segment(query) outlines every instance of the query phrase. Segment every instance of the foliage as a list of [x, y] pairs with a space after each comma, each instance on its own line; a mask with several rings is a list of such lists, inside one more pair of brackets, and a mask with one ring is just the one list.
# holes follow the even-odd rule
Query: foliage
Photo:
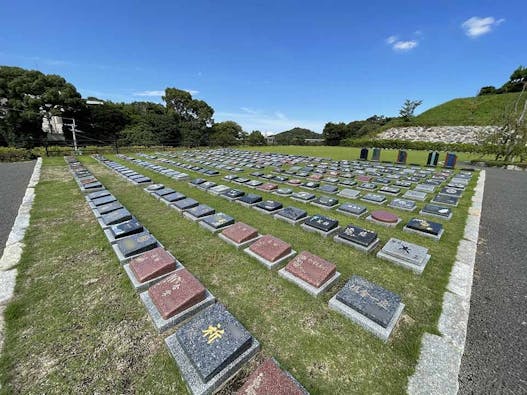
[[35, 70], [27, 70], [17, 67], [0, 66], [0, 97], [3, 109], [0, 119], [0, 130], [1, 142], [10, 146], [29, 147], [40, 144], [45, 135], [42, 129], [42, 116], [39, 112], [41, 108], [48, 110], [50, 116], [55, 115], [62, 115], [70, 118], [85, 108], [84, 102], [74, 86], [58, 75], [47, 75]]
[[527, 78], [521, 91], [514, 104], [505, 110], [499, 123], [499, 127], [495, 133], [485, 137], [485, 143], [496, 147], [496, 160], [501, 159], [507, 162], [519, 158], [522, 162], [526, 154], [527, 138], [527, 99], [525, 93], [527, 86]]
[[331, 123], [327, 123], [325, 126], [322, 134], [325, 140], [326, 145], [339, 145], [342, 140], [348, 138], [359, 138], [376, 131], [392, 119], [384, 116], [373, 115], [365, 120], [353, 121], [347, 124], [341, 122], [337, 124]]
[[243, 131], [240, 125], [233, 121], [226, 121], [224, 122], [216, 123], [212, 126], [212, 130], [210, 138], [210, 145], [215, 146], [222, 146], [222, 147], [235, 145], [240, 144], [242, 139], [242, 135]]
[[303, 145], [306, 139], [319, 139], [323, 137], [320, 134], [308, 129], [297, 127], [274, 135], [275, 139], [275, 143], [281, 145]]
[[12, 162], [29, 160], [34, 159], [34, 155], [31, 150], [26, 149], [22, 148], [4, 147], [0, 147], [0, 162]]
[[247, 144], [251, 146], [265, 146], [267, 143], [265, 138], [261, 132], [256, 130], [250, 133], [247, 139]]
[[422, 100], [412, 100], [406, 99], [402, 107], [399, 112], [400, 116], [403, 120], [408, 121], [412, 118], [414, 117], [414, 113], [416, 108], [420, 105], [422, 104]]
[[524, 82], [527, 82], [527, 67], [521, 66], [514, 70], [510, 76], [508, 81], [502, 85], [503, 86], [497, 89], [492, 86], [486, 86], [481, 88], [478, 94], [478, 96], [493, 94], [499, 94], [515, 92], [522, 92]]

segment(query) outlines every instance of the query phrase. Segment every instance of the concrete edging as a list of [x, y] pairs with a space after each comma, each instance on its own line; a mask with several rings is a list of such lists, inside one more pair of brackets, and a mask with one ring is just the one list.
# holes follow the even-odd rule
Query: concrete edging
[[459, 387], [458, 377], [465, 345], [469, 315], [471, 292], [477, 247], [486, 173], [481, 170], [472, 200], [472, 205], [469, 210], [463, 237], [458, 246], [456, 260], [452, 268], [448, 285], [444, 295], [441, 315], [438, 324], [438, 329], [441, 336], [425, 333], [422, 340], [420, 355], [414, 374], [408, 379], [407, 393], [411, 395], [430, 394], [457, 394]]
[[29, 225], [30, 213], [35, 195], [35, 188], [39, 181], [41, 172], [42, 158], [39, 157], [35, 165], [24, 196], [17, 215], [10, 233], [2, 256], [0, 259], [0, 350], [2, 349], [3, 343], [3, 335], [4, 323], [3, 314], [5, 307], [13, 297], [16, 282], [17, 270], [15, 267], [19, 262], [25, 245], [23, 241], [26, 231]]

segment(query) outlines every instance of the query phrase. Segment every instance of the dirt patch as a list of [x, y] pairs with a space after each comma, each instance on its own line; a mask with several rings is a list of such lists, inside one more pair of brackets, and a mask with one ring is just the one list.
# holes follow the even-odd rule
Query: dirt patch
[[66, 164], [62, 165], [57, 165], [51, 166], [43, 165], [41, 173], [40, 181], [48, 181], [65, 182], [69, 182], [73, 180], [72, 175], [67, 169]]

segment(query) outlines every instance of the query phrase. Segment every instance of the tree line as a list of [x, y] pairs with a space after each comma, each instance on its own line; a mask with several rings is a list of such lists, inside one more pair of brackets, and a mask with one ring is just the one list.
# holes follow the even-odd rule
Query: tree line
[[[214, 110], [207, 102], [195, 98], [187, 91], [175, 88], [166, 88], [163, 97], [164, 105], [145, 101], [128, 103], [116, 103], [91, 97], [84, 101], [73, 84], [67, 82], [63, 77], [56, 75], [47, 75], [39, 71], [7, 66], [0, 66], [0, 146], [9, 146], [30, 148], [44, 144], [46, 135], [43, 131], [43, 120], [58, 116], [64, 119], [75, 119], [78, 140], [80, 144], [100, 145], [163, 145], [196, 147], [209, 145], [224, 146], [243, 144], [264, 145], [266, 141], [262, 133], [258, 131], [247, 133], [235, 121], [214, 122]], [[64, 128], [65, 139], [71, 140], [71, 129]], [[86, 103], [97, 103], [101, 104], [90, 105]]]

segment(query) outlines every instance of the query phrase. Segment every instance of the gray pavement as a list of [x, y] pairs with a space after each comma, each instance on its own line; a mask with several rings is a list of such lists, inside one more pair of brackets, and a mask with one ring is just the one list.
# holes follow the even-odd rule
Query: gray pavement
[[478, 247], [475, 266], [469, 319], [466, 343], [459, 376], [460, 394], [527, 394], [527, 221], [527, 172], [509, 171], [498, 169], [487, 169]]
[[17, 215], [19, 207], [22, 202], [27, 186], [35, 165], [36, 161], [29, 161], [25, 162], [5, 163], [0, 163], [0, 257], [2, 256], [5, 244]]

